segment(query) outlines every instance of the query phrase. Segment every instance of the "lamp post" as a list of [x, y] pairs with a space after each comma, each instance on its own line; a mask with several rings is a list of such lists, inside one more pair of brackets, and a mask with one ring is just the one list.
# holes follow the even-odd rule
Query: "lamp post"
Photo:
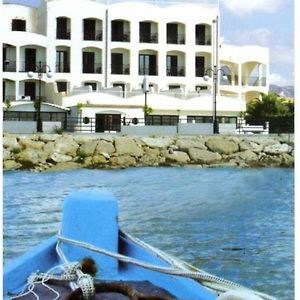
[[43, 132], [42, 118], [41, 115], [41, 101], [42, 103], [41, 96], [41, 90], [42, 76], [45, 72], [48, 78], [52, 78], [53, 75], [49, 66], [47, 65], [43, 65], [41, 61], [39, 61], [34, 71], [30, 71], [26, 74], [29, 78], [33, 78], [34, 74], [34, 72], [37, 72], [38, 73], [39, 85], [39, 96], [35, 106], [37, 114], [36, 121], [36, 126], [37, 132]]
[[145, 95], [144, 102], [144, 122], [146, 126], [146, 118], [148, 114], [147, 99], [147, 94], [149, 91], [149, 81], [147, 76], [144, 76], [143, 83], [143, 91]]
[[208, 73], [212, 73], [211, 74], [213, 78], [213, 117], [213, 133], [215, 134], [219, 134], [219, 125], [217, 119], [217, 101], [218, 81], [218, 72], [221, 72], [224, 80], [227, 80], [227, 77], [223, 69], [218, 69], [216, 65], [214, 65], [213, 69], [207, 69], [203, 78], [204, 78], [205, 81], [208, 81], [210, 77], [209, 78]]

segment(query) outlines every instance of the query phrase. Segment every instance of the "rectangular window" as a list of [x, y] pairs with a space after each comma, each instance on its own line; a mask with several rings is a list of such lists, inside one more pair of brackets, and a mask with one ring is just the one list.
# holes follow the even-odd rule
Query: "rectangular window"
[[178, 124], [179, 120], [179, 116], [175, 115], [148, 115], [146, 118], [146, 123], [147, 125], [166, 126], [175, 126]]
[[187, 116], [187, 123], [212, 123], [213, 119], [212, 121], [212, 116]]
[[60, 73], [63, 72], [70, 72], [69, 64], [68, 59], [68, 51], [65, 51], [60, 50], [56, 51], [56, 72]]
[[157, 75], [156, 64], [156, 55], [142, 54], [140, 54], [139, 57], [139, 75]]
[[57, 18], [56, 31], [56, 38], [59, 39], [70, 39], [70, 31], [68, 29], [68, 19], [64, 17], [59, 17], [61, 18]]
[[67, 82], [62, 81], [60, 82], [56, 82], [57, 86], [57, 91], [60, 92], [66, 92], [67, 90]]
[[26, 21], [24, 20], [17, 19], [13, 19], [12, 22], [12, 31], [26, 31]]
[[201, 56], [196, 56], [195, 59], [195, 65], [196, 71], [195, 73], [196, 77], [204, 77], [205, 73], [205, 57]]

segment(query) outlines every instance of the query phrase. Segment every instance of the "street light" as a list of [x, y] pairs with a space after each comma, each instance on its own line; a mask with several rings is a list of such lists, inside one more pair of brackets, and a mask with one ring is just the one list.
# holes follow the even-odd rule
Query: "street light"
[[218, 69], [216, 65], [214, 65], [213, 69], [207, 69], [203, 78], [206, 81], [208, 81], [210, 77], [208, 75], [210, 72], [213, 77], [213, 132], [214, 134], [218, 134], [219, 132], [219, 125], [217, 119], [217, 97], [218, 77], [218, 72], [221, 72], [222, 74], [222, 78], [227, 81], [227, 77], [223, 69]]
[[148, 114], [147, 99], [147, 94], [149, 91], [149, 81], [147, 76], [144, 76], [143, 83], [143, 91], [145, 95], [144, 108], [144, 122], [146, 126], [146, 118]]
[[39, 85], [39, 96], [35, 106], [37, 113], [36, 121], [37, 123], [37, 132], [43, 132], [42, 118], [41, 115], [41, 82], [42, 76], [45, 72], [48, 78], [52, 78], [53, 75], [49, 66], [47, 65], [43, 65], [41, 61], [39, 61], [34, 71], [30, 71], [26, 74], [29, 78], [33, 78], [34, 74], [34, 72], [37, 72], [38, 73]]

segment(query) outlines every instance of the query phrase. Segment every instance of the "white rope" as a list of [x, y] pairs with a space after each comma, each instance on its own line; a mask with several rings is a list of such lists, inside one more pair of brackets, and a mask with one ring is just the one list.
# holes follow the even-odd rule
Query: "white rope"
[[[60, 234], [58, 234], [58, 240], [63, 242], [87, 249], [91, 251], [109, 256], [123, 262], [132, 264], [136, 265], [140, 267], [167, 274], [185, 277], [191, 278], [201, 282], [204, 286], [205, 285], [212, 287], [220, 284], [223, 286], [222, 290], [223, 292], [228, 290], [237, 289], [241, 289], [255, 294], [261, 297], [266, 300], [277, 300], [270, 296], [263, 293], [257, 292], [230, 281], [205, 272], [200, 271], [191, 271], [184, 268], [182, 269], [159, 266], [147, 263], [134, 258], [123, 255], [116, 253], [111, 252], [101, 248], [99, 248], [91, 244], [71, 239], [64, 237]], [[157, 251], [157, 255], [164, 256], [161, 251]], [[172, 261], [172, 265], [175, 264], [175, 260], [170, 258], [167, 259]], [[156, 251], [154, 247], [150, 246], [151, 251]], [[221, 290], [221, 285], [217, 287]], [[142, 244], [146, 245], [143, 241]]]

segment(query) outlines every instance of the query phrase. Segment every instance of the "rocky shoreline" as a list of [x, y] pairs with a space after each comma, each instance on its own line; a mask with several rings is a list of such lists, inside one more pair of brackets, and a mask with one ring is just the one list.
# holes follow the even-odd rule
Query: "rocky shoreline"
[[294, 167], [294, 141], [287, 135], [272, 136], [254, 135], [232, 136], [211, 136], [207, 135], [197, 136], [169, 136], [147, 137], [91, 134], [87, 135], [63, 134], [43, 134], [21, 135], [4, 133], [3, 140], [3, 170], [10, 170], [25, 169], [35, 171], [60, 170], [75, 168], [97, 168], [106, 169], [145, 166], [172, 166], [195, 165], [201, 167]]

